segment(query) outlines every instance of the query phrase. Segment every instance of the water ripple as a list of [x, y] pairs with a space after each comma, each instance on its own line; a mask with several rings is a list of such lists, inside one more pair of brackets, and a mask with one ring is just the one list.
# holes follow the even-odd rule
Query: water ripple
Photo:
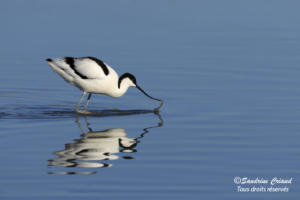
[[[74, 107], [58, 105], [34, 105], [36, 106], [28, 105], [9, 105], [0, 107], [0, 119], [46, 119], [69, 118], [73, 118], [78, 115], [74, 109]], [[126, 110], [110, 109], [98, 110], [94, 109], [89, 111], [91, 113], [87, 115], [102, 117], [115, 116], [134, 115], [141, 114], [154, 113], [154, 110], [138, 109], [131, 109]]]

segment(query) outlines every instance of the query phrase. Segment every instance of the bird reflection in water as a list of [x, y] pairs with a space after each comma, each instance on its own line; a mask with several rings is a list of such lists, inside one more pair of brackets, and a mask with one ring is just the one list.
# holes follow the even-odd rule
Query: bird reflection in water
[[[133, 157], [129, 154], [137, 152], [136, 147], [140, 140], [151, 128], [159, 127], [163, 125], [163, 121], [160, 115], [156, 113], [160, 121], [157, 125], [145, 128], [144, 128], [142, 133], [138, 137], [134, 138], [128, 138], [126, 135], [125, 129], [119, 128], [114, 128], [98, 131], [94, 131], [90, 126], [87, 116], [83, 117], [88, 131], [85, 131], [81, 125], [79, 120], [79, 116], [76, 117], [76, 122], [78, 126], [82, 133], [81, 137], [79, 139], [75, 139], [73, 143], [66, 144], [64, 150], [53, 152], [58, 157], [48, 160], [49, 166], [56, 166], [76, 169], [78, 171], [70, 171], [50, 172], [47, 173], [51, 174], [95, 174], [97, 171], [80, 171], [83, 169], [90, 169], [107, 167], [111, 167], [113, 165], [109, 161], [119, 159], [120, 157], [124, 159], [133, 159]], [[125, 154], [122, 156], [120, 155]]]

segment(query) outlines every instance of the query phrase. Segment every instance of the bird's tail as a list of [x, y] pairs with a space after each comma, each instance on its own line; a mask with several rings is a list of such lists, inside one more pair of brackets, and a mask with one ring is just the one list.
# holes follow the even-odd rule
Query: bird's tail
[[66, 65], [62, 60], [63, 59], [53, 59], [47, 58], [46, 60], [50, 67], [65, 80], [70, 83], [73, 84], [72, 81], [73, 83], [73, 77], [69, 74], [67, 69], [68, 69]]

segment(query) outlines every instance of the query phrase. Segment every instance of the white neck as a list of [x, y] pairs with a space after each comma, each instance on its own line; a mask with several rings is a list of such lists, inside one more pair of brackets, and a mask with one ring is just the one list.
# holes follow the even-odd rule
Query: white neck
[[122, 80], [120, 86], [120, 87], [119, 89], [117, 85], [117, 88], [113, 96], [114, 97], [119, 97], [125, 94], [129, 87], [133, 87], [134, 86], [130, 79], [126, 78]]

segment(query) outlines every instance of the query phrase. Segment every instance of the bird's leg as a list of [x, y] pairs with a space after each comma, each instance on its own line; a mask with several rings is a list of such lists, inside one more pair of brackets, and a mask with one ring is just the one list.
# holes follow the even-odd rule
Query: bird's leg
[[89, 93], [86, 103], [84, 107], [84, 111], [86, 111], [87, 108], [91, 97], [92, 95], [93, 94]]
[[84, 96], [85, 96], [86, 92], [83, 92], [82, 96], [80, 98], [79, 102], [76, 104], [75, 109], [77, 112], [80, 112], [79, 107], [82, 101]]
[[90, 123], [88, 122], [88, 118], [86, 116], [85, 119], [86, 125], [90, 132], [93, 132], [92, 128], [90, 127]]
[[82, 133], [86, 133], [82, 127], [79, 120], [79, 115], [76, 115], [76, 120], [75, 121], [77, 124]]

